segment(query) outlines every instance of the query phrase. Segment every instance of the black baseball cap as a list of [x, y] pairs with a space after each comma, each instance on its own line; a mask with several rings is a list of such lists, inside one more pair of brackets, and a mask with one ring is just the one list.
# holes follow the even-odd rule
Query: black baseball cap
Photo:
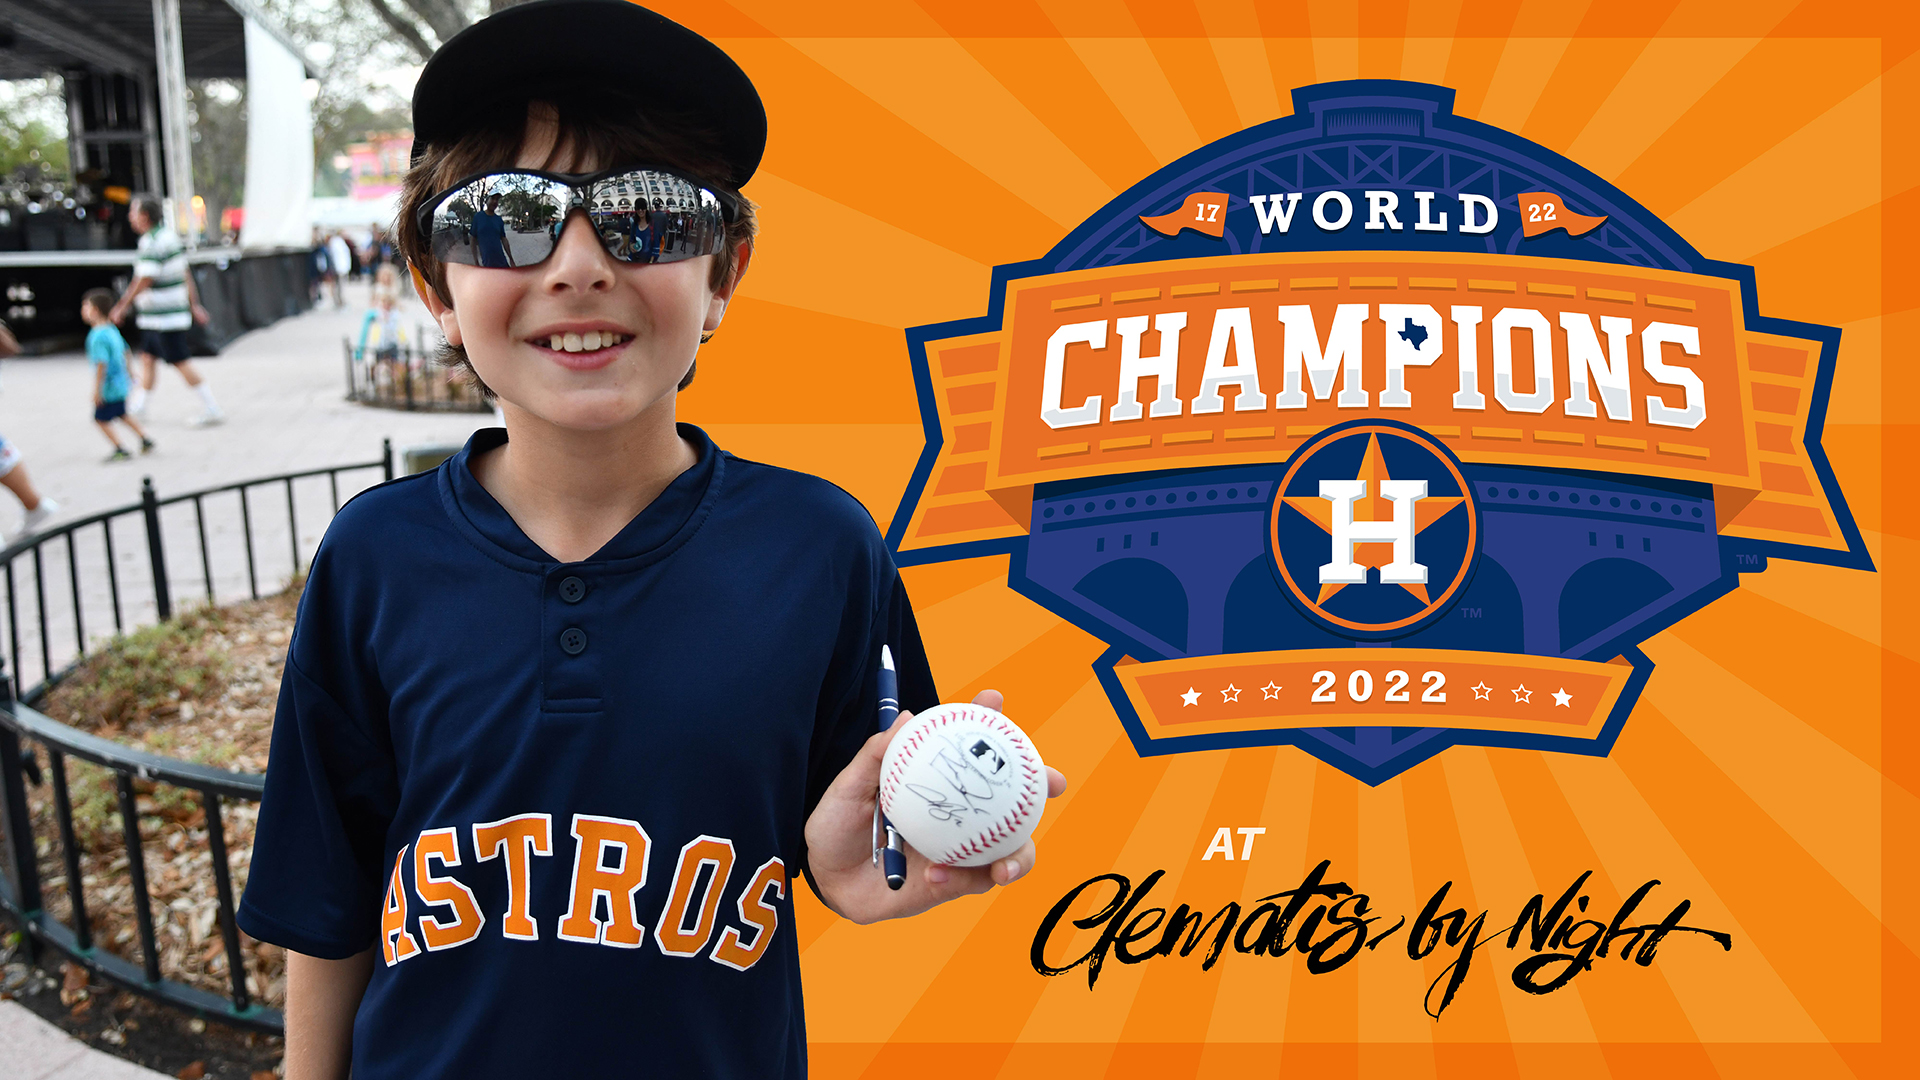
[[763, 156], [767, 134], [766, 111], [752, 83], [740, 66], [709, 40], [657, 13], [624, 0], [537, 0], [501, 11], [471, 25], [444, 43], [429, 59], [415, 87], [412, 105], [416, 162], [426, 146], [456, 139], [499, 111], [543, 96], [622, 91], [641, 100], [655, 99], [693, 117], [718, 138], [717, 148], [730, 169], [725, 181], [738, 189], [754, 174]]

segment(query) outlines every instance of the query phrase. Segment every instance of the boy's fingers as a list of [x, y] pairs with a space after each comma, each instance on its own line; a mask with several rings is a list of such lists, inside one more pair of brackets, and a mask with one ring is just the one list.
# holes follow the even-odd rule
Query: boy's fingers
[[1048, 765], [1046, 769], [1048, 776], [1048, 798], [1056, 798], [1064, 794], [1067, 788], [1067, 779], [1061, 771]]
[[973, 699], [973, 703], [996, 711], [1000, 711], [1004, 703], [1003, 695], [996, 689], [986, 689], [977, 694]]

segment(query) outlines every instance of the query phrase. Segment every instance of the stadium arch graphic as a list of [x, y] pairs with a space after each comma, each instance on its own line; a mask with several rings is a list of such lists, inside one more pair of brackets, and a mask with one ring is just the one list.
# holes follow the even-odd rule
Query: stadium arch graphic
[[1397, 81], [1348, 81], [1295, 89], [1295, 113], [1206, 145], [1135, 184], [1037, 260], [995, 268], [986, 315], [907, 331], [927, 443], [887, 538], [902, 565], [1009, 553], [1009, 586], [1111, 645], [1094, 667], [1138, 753], [1148, 755], [1255, 745], [1293, 745], [1372, 785], [1456, 744], [1608, 754], [1653, 667], [1638, 645], [1781, 558], [1874, 569], [1820, 442], [1840, 331], [1761, 315], [1751, 267], [1708, 259], [1631, 198], [1573, 162], [1509, 132], [1453, 115], [1451, 89]]

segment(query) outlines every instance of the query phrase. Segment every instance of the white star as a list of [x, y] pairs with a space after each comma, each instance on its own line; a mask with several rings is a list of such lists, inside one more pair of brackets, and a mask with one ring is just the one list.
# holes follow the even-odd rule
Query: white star
[[1197, 705], [1200, 694], [1198, 691], [1190, 687], [1188, 691], [1181, 695], [1183, 702], [1183, 706], [1192, 706]]
[[1223, 702], [1237, 702], [1241, 690], [1229, 682], [1228, 687], [1220, 691], [1223, 698]]
[[1563, 686], [1560, 690], [1552, 694], [1557, 707], [1570, 707], [1571, 694], [1565, 691]]
[[1262, 687], [1263, 693], [1263, 700], [1278, 699], [1279, 691], [1283, 688], [1270, 680], [1266, 686]]
[[1490, 700], [1489, 696], [1492, 688], [1485, 685], [1483, 680], [1480, 684], [1470, 687], [1476, 695], [1475, 700]]
[[1512, 691], [1516, 703], [1530, 703], [1530, 698], [1532, 691], [1527, 688], [1523, 684]]

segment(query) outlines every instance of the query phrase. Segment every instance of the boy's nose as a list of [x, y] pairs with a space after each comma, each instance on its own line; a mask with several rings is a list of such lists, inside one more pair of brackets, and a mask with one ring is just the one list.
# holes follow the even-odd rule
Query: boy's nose
[[553, 253], [544, 265], [547, 271], [547, 287], [556, 291], [575, 290], [583, 292], [603, 291], [612, 287], [615, 269], [613, 261], [601, 244], [591, 221], [583, 209], [573, 209], [565, 220], [559, 241]]

